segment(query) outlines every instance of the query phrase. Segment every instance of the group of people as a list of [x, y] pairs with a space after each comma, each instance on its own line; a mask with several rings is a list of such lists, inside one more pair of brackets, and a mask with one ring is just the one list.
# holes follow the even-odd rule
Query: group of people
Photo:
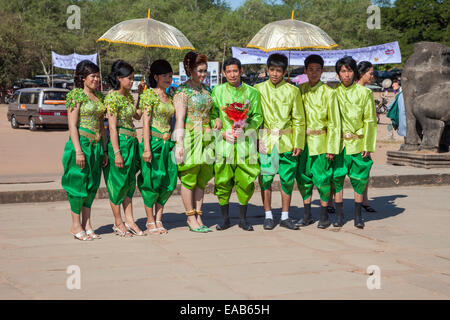
[[[287, 56], [273, 53], [267, 60], [268, 80], [252, 87], [241, 81], [242, 67], [238, 59], [230, 58], [224, 62], [222, 70], [227, 82], [217, 86], [212, 91], [203, 83], [207, 75], [207, 56], [193, 51], [186, 54], [183, 63], [189, 80], [179, 86], [173, 95], [168, 93], [173, 73], [171, 66], [166, 60], [158, 60], [152, 63], [148, 77], [149, 88], [139, 90], [139, 98], [135, 102], [130, 92], [133, 83], [134, 68], [121, 59], [114, 63], [108, 79], [113, 89], [105, 96], [96, 90], [100, 80], [99, 67], [88, 61], [82, 61], [77, 66], [75, 74], [75, 89], [68, 93], [66, 102], [70, 135], [64, 151], [62, 185], [66, 191], [71, 208], [72, 222], [71, 232], [76, 239], [86, 241], [102, 238], [91, 228], [91, 208], [103, 173], [114, 218], [113, 230], [118, 236], [127, 237], [167, 233], [162, 222], [164, 206], [176, 187], [178, 177], [181, 183], [181, 196], [190, 231], [204, 233], [213, 231], [202, 222], [203, 189], [214, 176], [214, 193], [218, 198], [223, 221], [216, 226], [216, 230], [225, 230], [231, 227], [229, 201], [234, 187], [239, 204], [239, 227], [247, 231], [254, 230], [247, 218], [248, 203], [254, 194], [256, 180], [258, 178], [265, 212], [264, 229], [271, 231], [275, 226], [271, 205], [273, 177], [279, 173], [282, 201], [280, 226], [293, 230], [312, 224], [311, 203], [313, 186], [319, 191], [321, 207], [318, 228], [330, 227], [329, 203], [333, 193], [337, 213], [333, 226], [340, 227], [344, 224], [343, 199], [344, 178], [348, 175], [354, 190], [355, 207], [354, 226], [364, 228], [361, 210], [372, 164], [370, 155], [375, 149], [377, 125], [374, 100], [371, 90], [356, 82], [365, 76], [359, 73], [356, 61], [350, 57], [344, 57], [336, 63], [336, 71], [342, 81], [334, 90], [320, 81], [325, 61], [318, 55], [310, 55], [305, 60], [305, 70], [309, 80], [298, 88], [284, 80], [288, 65]], [[141, 193], [147, 217], [146, 230], [141, 230], [134, 220], [132, 200], [137, 185]], [[296, 221], [288, 216], [295, 180], [303, 199], [305, 212], [302, 220]], [[142, 119], [143, 127], [142, 143], [138, 142], [132, 119]], [[108, 141], [103, 122], [106, 114], [109, 119], [109, 137]], [[120, 213], [123, 206], [125, 222]], [[170, 125], [175, 116], [175, 126]]]

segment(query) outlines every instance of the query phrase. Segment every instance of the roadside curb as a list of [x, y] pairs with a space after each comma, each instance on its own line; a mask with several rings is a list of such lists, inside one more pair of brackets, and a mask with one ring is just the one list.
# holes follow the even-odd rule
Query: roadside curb
[[[433, 186], [450, 185], [450, 173], [433, 173], [429, 174], [394, 175], [378, 176], [373, 176], [370, 178], [369, 185], [372, 188], [389, 188], [415, 186]], [[65, 190], [61, 189], [53, 189], [49, 190], [34, 190], [6, 191], [0, 192], [0, 204], [23, 203], [66, 201], [67, 197]], [[108, 199], [108, 192], [106, 187], [100, 187], [97, 193], [96, 199]], [[212, 179], [207, 185], [205, 189], [206, 194], [214, 193], [214, 183]], [[272, 191], [280, 191], [280, 184], [279, 180], [275, 180], [272, 185]], [[172, 195], [180, 195], [180, 189], [181, 185], [179, 182], [176, 189]], [[350, 180], [346, 177], [344, 188], [351, 188]], [[261, 191], [257, 180], [255, 183], [255, 192]], [[137, 187], [134, 197], [141, 197], [140, 191]], [[294, 190], [298, 190], [297, 184], [294, 184]]]

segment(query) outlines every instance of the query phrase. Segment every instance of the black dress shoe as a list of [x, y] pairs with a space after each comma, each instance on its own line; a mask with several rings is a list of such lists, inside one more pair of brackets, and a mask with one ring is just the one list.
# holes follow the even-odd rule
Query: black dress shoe
[[337, 219], [333, 224], [334, 227], [342, 227], [344, 224], [344, 218], [343, 214], [338, 214], [336, 218]]
[[358, 228], [363, 229], [364, 227], [364, 223], [362, 218], [361, 209], [362, 204], [360, 203], [356, 203], [355, 201], [355, 205], [354, 222], [354, 226]]
[[314, 219], [311, 217], [308, 219], [304, 217], [305, 218], [299, 219], [301, 220], [296, 221], [296, 225], [298, 226], [302, 226], [304, 227], [314, 223]]
[[264, 220], [264, 224], [263, 228], [266, 230], [270, 230], [274, 229], [275, 225], [274, 221], [275, 220], [268, 218]]
[[246, 221], [248, 220], [240, 220], [238, 226], [239, 224], [239, 227], [246, 231], [254, 231], [254, 230], [251, 224]]
[[220, 231], [225, 230], [231, 227], [230, 221], [224, 221], [223, 223], [219, 225], [220, 224], [216, 225], [216, 230]]
[[321, 212], [318, 225], [316, 226], [319, 228], [324, 229], [330, 226], [331, 222], [330, 223], [329, 215], [327, 209], [327, 207], [321, 207]]
[[290, 219], [280, 220], [280, 227], [284, 227], [293, 230], [298, 230], [299, 228], [293, 220]]
[[364, 227], [364, 222], [363, 222], [361, 214], [357, 215], [355, 215], [354, 226], [358, 228], [363, 229]]

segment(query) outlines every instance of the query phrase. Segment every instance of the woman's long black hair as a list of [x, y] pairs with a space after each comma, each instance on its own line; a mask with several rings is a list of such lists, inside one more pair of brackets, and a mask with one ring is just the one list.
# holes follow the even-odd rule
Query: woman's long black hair
[[151, 88], [155, 88], [157, 87], [157, 83], [154, 76], [157, 75], [166, 74], [172, 72], [173, 72], [172, 68], [169, 62], [163, 59], [159, 59], [159, 60], [154, 61], [150, 67], [150, 72], [148, 76], [148, 81]]
[[89, 60], [83, 60], [77, 64], [74, 77], [74, 82], [75, 88], [84, 88], [84, 81], [89, 74], [98, 73], [100, 71], [98, 66]]
[[114, 62], [111, 68], [111, 72], [108, 76], [107, 79], [110, 84], [114, 90], [119, 90], [120, 88], [120, 83], [117, 77], [122, 78], [127, 77], [131, 74], [134, 73], [134, 68], [128, 63], [124, 61], [119, 59]]

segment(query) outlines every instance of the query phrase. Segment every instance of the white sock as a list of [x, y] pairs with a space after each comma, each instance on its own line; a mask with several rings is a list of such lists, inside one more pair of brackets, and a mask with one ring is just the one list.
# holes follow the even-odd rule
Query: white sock
[[285, 220], [289, 218], [289, 213], [287, 212], [282, 212], [281, 220]]
[[266, 211], [265, 214], [265, 218], [268, 219], [273, 219], [272, 211], [270, 210], [271, 211]]

